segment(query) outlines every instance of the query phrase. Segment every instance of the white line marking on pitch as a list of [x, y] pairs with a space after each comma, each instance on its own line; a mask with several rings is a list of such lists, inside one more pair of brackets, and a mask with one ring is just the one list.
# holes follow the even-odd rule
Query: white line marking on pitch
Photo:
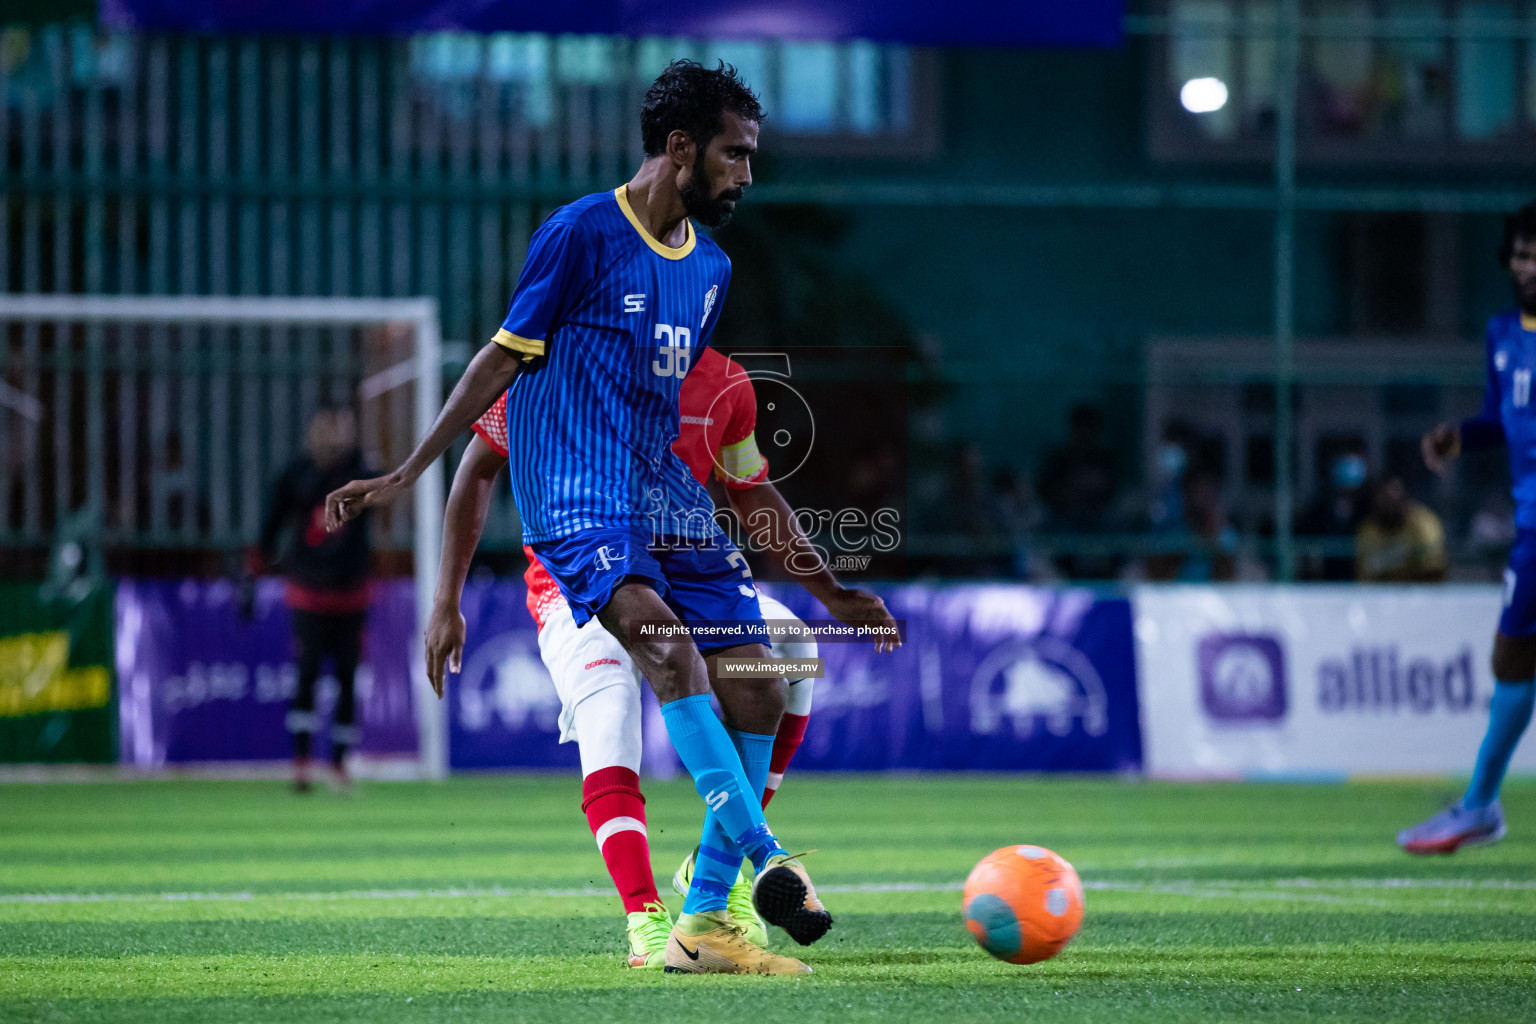
[[[1139, 892], [1207, 898], [1247, 898], [1336, 902], [1341, 898], [1324, 892], [1311, 893], [1297, 890], [1480, 890], [1536, 891], [1536, 880], [1489, 879], [1481, 880], [1437, 879], [1324, 879], [1294, 878], [1268, 881], [1199, 880], [1139, 881], [1093, 880], [1084, 882], [1085, 890]], [[513, 898], [573, 898], [611, 895], [611, 889], [594, 887], [534, 889], [458, 887], [441, 889], [387, 889], [304, 892], [54, 893], [0, 894], [0, 904], [57, 904], [125, 902], [248, 902], [258, 900], [307, 900], [312, 901]], [[960, 892], [963, 883], [888, 882], [817, 886], [820, 891], [835, 894], [926, 892]]]

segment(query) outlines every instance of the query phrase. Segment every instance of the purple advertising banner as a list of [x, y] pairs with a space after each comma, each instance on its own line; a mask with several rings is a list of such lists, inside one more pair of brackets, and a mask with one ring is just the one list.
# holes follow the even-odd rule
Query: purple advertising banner
[[[120, 683], [121, 761], [146, 768], [176, 762], [273, 760], [291, 757], [291, 743], [283, 721], [298, 680], [287, 608], [282, 603], [282, 582], [274, 579], [259, 582], [250, 621], [240, 617], [236, 588], [228, 581], [122, 580], [118, 586], [116, 609], [116, 657]], [[363, 661], [357, 672], [357, 724], [362, 728], [358, 753], [378, 758], [416, 758], [417, 734], [411, 696], [411, 673], [417, 653], [413, 582], [408, 579], [376, 583], [364, 639]], [[327, 722], [338, 689], [323, 665], [316, 709]], [[317, 732], [317, 754], [325, 754], [327, 730]]]
[[526, 607], [526, 587], [519, 581], [502, 581], [467, 584], [461, 598], [461, 609], [466, 621], [466, 639], [459, 676], [449, 676], [448, 701], [450, 768], [457, 769], [517, 767], [572, 767], [580, 764], [576, 744], [558, 744], [560, 701], [540, 656], [537, 632]]
[[[1084, 590], [1049, 590], [1007, 585], [907, 586], [882, 589], [893, 613], [907, 624], [907, 644], [897, 653], [879, 656], [868, 643], [822, 643], [826, 677], [816, 680], [809, 727], [793, 770], [947, 770], [1138, 771], [1142, 761], [1130, 603]], [[249, 623], [238, 615], [235, 587], [226, 582], [125, 580], [117, 593], [117, 635], [122, 761], [146, 767], [189, 761], [282, 759], [291, 752], [283, 720], [297, 678], [280, 582], [263, 581]], [[452, 769], [577, 768], [577, 747], [558, 743], [560, 703], [542, 660], [520, 580], [467, 585], [462, 603], [468, 629], [461, 674], [451, 678], [447, 698]], [[417, 744], [410, 690], [418, 649], [412, 583], [401, 579], [378, 585], [365, 638], [365, 658], [357, 679], [361, 754], [414, 758]], [[645, 766], [652, 775], [670, 775], [679, 769], [648, 688], [643, 727]], [[772, 592], [802, 619], [826, 619], [826, 611], [799, 588], [776, 586]], [[322, 678], [318, 711], [327, 715], [336, 687]]]
[[[894, 616], [907, 624], [907, 643], [895, 654], [879, 655], [870, 644], [822, 644], [826, 678], [817, 680], [806, 737], [793, 762], [792, 770], [923, 770], [1134, 771], [1141, 767], [1141, 748], [1129, 601], [1074, 589], [1050, 590], [1011, 585], [912, 586], [880, 588]], [[773, 595], [804, 619], [826, 617], [824, 609], [801, 589], [778, 586]]]
[[[526, 588], [519, 580], [466, 584], [460, 603], [467, 630], [460, 675], [450, 676], [447, 689], [450, 768], [457, 770], [520, 768], [579, 768], [579, 753], [575, 743], [559, 744], [560, 700], [541, 658], [537, 630], [526, 608]], [[654, 777], [669, 778], [680, 770], [654, 696], [647, 686], [642, 693], [643, 723], [642, 770]], [[595, 621], [587, 628], [601, 628]]]
[[[792, 770], [962, 769], [966, 770], [1135, 771], [1142, 759], [1129, 602], [1083, 590], [1048, 590], [1008, 585], [937, 587], [914, 585], [882, 589], [894, 614], [908, 625], [907, 645], [896, 654], [878, 655], [868, 643], [823, 643], [826, 678], [816, 680], [809, 728]], [[450, 687], [450, 759], [453, 768], [574, 767], [578, 762], [575, 744], [558, 744], [559, 700], [543, 666], [521, 583], [499, 582], [466, 587], [463, 604], [468, 631], [462, 674]], [[646, 767], [655, 775], [676, 771], [675, 759], [647, 690], [644, 738]], [[828, 614], [801, 589], [777, 585], [772, 592], [803, 619], [825, 619]]]

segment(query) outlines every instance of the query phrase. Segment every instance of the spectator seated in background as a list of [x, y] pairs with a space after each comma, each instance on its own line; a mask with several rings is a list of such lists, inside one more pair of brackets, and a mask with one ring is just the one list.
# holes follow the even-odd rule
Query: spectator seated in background
[[1006, 535], [998, 519], [986, 476], [984, 455], [973, 442], [959, 441], [950, 450], [942, 489], [921, 510], [919, 522], [927, 536], [941, 539], [943, 550], [928, 562], [929, 571], [946, 578], [985, 579], [999, 578], [1009, 575]]
[[1440, 582], [1446, 577], [1447, 563], [1443, 527], [1436, 515], [1425, 506], [1409, 498], [1405, 482], [1398, 476], [1389, 476], [1379, 481], [1372, 490], [1371, 508], [1356, 534], [1356, 575], [1360, 582]]
[[1222, 458], [1218, 442], [1186, 421], [1174, 419], [1164, 424], [1157, 453], [1157, 464], [1147, 503], [1146, 524], [1153, 535], [1161, 539], [1157, 550], [1148, 555], [1141, 570], [1149, 580], [1192, 582], [1230, 581], [1236, 577], [1238, 535], [1231, 522], [1222, 497]]
[[1184, 526], [1183, 492], [1186, 472], [1193, 458], [1197, 459], [1207, 444], [1192, 425], [1184, 420], [1169, 420], [1164, 426], [1157, 454], [1156, 475], [1147, 512], [1148, 527], [1155, 533], [1171, 533], [1181, 531]]
[[993, 519], [1012, 547], [1013, 553], [1007, 575], [1011, 578], [1022, 579], [1029, 578], [1034, 560], [1028, 550], [1030, 533], [1039, 525], [1042, 514], [1028, 478], [1010, 466], [993, 470], [990, 495]]
[[[1038, 474], [1037, 491], [1049, 514], [1048, 528], [1067, 533], [1097, 533], [1107, 530], [1116, 498], [1123, 486], [1116, 452], [1103, 444], [1104, 415], [1095, 405], [1079, 404], [1070, 411], [1068, 440], [1048, 452]], [[1090, 579], [1109, 579], [1115, 576], [1117, 559], [1101, 556], [1081, 556], [1061, 555], [1056, 560], [1058, 568], [1069, 578]]]
[[1068, 440], [1048, 451], [1039, 474], [1037, 493], [1050, 512], [1053, 528], [1077, 532], [1093, 532], [1103, 528], [1120, 487], [1116, 454], [1101, 441], [1104, 424], [1102, 412], [1090, 404], [1079, 404], [1070, 411]]
[[[1354, 538], [1367, 511], [1365, 487], [1368, 471], [1364, 455], [1356, 451], [1346, 451], [1335, 454], [1328, 466], [1328, 478], [1325, 485], [1297, 520], [1297, 535], [1310, 538]], [[1356, 578], [1356, 560], [1344, 555], [1310, 556], [1303, 561], [1300, 577], [1307, 580], [1348, 581]]]
[[1221, 496], [1221, 477], [1215, 470], [1197, 465], [1182, 474], [1180, 506], [1184, 520], [1178, 529], [1161, 531], [1181, 535], [1187, 545], [1186, 550], [1155, 554], [1146, 560], [1147, 579], [1192, 583], [1235, 580], [1236, 574], [1238, 535], [1231, 523]]

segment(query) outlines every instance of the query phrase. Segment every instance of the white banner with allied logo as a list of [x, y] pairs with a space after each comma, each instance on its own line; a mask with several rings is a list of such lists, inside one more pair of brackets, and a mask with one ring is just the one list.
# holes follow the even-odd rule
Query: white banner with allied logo
[[[1168, 777], [1230, 777], [1425, 774], [1469, 774], [1485, 727], [1493, 683], [1488, 662], [1502, 598], [1498, 587], [1449, 585], [1436, 587], [1317, 586], [1139, 587], [1132, 594], [1145, 766], [1149, 775]], [[1536, 741], [1527, 741], [1516, 754], [1511, 771], [1536, 773]]]

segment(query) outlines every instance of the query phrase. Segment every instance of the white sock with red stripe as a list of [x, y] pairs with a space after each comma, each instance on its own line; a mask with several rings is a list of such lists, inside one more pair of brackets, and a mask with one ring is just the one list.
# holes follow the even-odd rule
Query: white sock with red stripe
[[[788, 682], [784, 712], [775, 739], [761, 806], [766, 808], [782, 782], [787, 767], [804, 738], [810, 714], [814, 689], [814, 678], [802, 678]], [[811, 660], [819, 655], [818, 645], [813, 642], [775, 645], [775, 655], [790, 660]]]
[[786, 770], [794, 754], [803, 740], [810, 716], [784, 713], [774, 741], [767, 779], [761, 803], [766, 808], [782, 782]]
[[639, 789], [637, 772], [622, 766], [600, 768], [584, 777], [582, 807], [610, 875], [621, 897], [626, 913], [644, 910], [646, 904], [660, 902], [652, 872], [644, 811], [644, 799]]

